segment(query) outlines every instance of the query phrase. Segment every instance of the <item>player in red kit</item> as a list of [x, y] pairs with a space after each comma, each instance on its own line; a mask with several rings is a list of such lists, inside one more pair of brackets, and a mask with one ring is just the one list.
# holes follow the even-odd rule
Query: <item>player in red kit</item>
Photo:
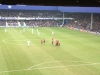
[[58, 46], [59, 44], [59, 39], [58, 41]]
[[52, 38], [52, 45], [54, 41], [54, 38]]
[[60, 46], [60, 44], [59, 40], [56, 40], [56, 46]]
[[43, 41], [45, 44], [45, 39]]
[[54, 41], [55, 40], [52, 40], [52, 45]]
[[56, 40], [56, 46], [58, 46], [58, 40]]
[[58, 39], [58, 46], [60, 46], [60, 43]]

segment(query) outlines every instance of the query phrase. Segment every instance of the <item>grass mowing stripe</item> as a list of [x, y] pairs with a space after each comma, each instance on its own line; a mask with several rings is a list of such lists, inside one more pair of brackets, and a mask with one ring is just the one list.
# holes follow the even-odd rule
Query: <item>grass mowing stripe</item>
[[[86, 55], [91, 56], [90, 54], [92, 53]], [[91, 47], [93, 47], [92, 45]], [[74, 42], [73, 41], [73, 43], [74, 43]], [[85, 46], [86, 48], [86, 45]], [[77, 47], [76, 46], [76, 48], [77, 48]], [[50, 53], [50, 52], [49, 51], [49, 53]], [[56, 53], [56, 52], [55, 51], [55, 53]], [[85, 54], [86, 54], [86, 53], [85, 52]], [[62, 55], [62, 57], [63, 57], [63, 56]]]
[[[39, 59], [39, 61], [41, 62], [41, 61], [44, 61], [45, 62], [47, 60], [48, 61], [49, 60], [50, 61], [50, 60], [54, 60], [54, 58], [51, 59], [50, 57], [52, 56], [50, 56], [48, 57], [48, 55], [46, 55], [46, 53], [43, 51], [43, 49], [42, 50], [38, 49], [40, 46], [34, 45], [36, 47], [36, 49], [34, 49], [34, 46], [32, 51], [35, 50], [35, 53], [38, 50], [41, 50], [37, 52], [41, 53], [41, 55], [46, 55], [46, 57], [43, 58], [43, 56], [41, 58], [40, 57], [38, 58]], [[49, 59], [44, 59], [48, 57]], [[33, 54], [34, 52], [31, 52], [32, 54], [35, 55]], [[40, 35], [39, 37], [41, 37]], [[44, 53], [42, 54], [42, 52]], [[47, 54], [49, 54], [48, 52]], [[43, 47], [40, 47], [43, 48]], [[47, 32], [47, 31], [46, 31]], [[26, 36], [27, 36], [27, 35]], [[47, 38], [46, 39], [47, 39]], [[46, 47], [46, 46], [45, 46]], [[30, 54], [31, 55], [31, 54]], [[41, 60], [42, 59], [42, 60]], [[41, 61], [40, 61], [41, 60]], [[66, 74], [66, 73], [65, 74]]]
[[[0, 48], [0, 61], [3, 61], [1, 62], [0, 63], [0, 72], [3, 71], [4, 70], [8, 70], [7, 67], [6, 62], [3, 55], [2, 50], [2, 48]], [[0, 73], [0, 75], [8, 75], [8, 73], [4, 74], [2, 74]]]
[[[27, 57], [27, 55], [23, 52], [23, 50], [22, 51], [19, 45], [15, 45], [15, 46], [13, 45], [13, 47], [10, 48], [9, 46], [8, 51], [3, 53], [6, 53], [5, 56], [7, 58], [7, 57], [10, 57], [9, 60], [6, 59], [7, 61], [6, 61], [8, 63], [8, 66], [9, 66], [9, 70], [8, 70], [9, 71], [9, 70], [20, 70], [20, 69], [23, 69], [29, 67], [30, 65], [34, 64], [30, 61], [30, 59]], [[16, 30], [12, 29], [14, 33], [18, 36], [22, 35], [17, 32], [16, 32]], [[12, 34], [12, 32], [9, 31], [9, 33], [12, 37], [15, 37], [15, 35], [14, 34]], [[31, 74], [32, 72], [30, 73], [30, 72], [21, 72], [23, 74], [27, 73], [27, 74]], [[39, 74], [39, 72], [35, 71], [34, 74], [37, 74], [38, 73]], [[17, 73], [15, 75], [21, 74], [20, 73]], [[9, 73], [10, 75], [13, 74], [13, 72], [12, 73]], [[13, 39], [16, 40], [16, 38]], [[24, 38], [26, 37], [24, 36]], [[17, 48], [15, 49], [15, 48]], [[9, 54], [7, 55], [7, 54]], [[26, 65], [26, 64], [28, 64]], [[18, 39], [18, 38], [17, 38]], [[17, 42], [16, 42], [17, 43]], [[11, 64], [12, 63], [12, 64]]]
[[[3, 52], [5, 56], [7, 61], [9, 61], [9, 64], [12, 63], [13, 63], [12, 66], [14, 66], [14, 63], [15, 63], [17, 67], [16, 68], [12, 67], [9, 70], [12, 68], [13, 69], [22, 69], [27, 68], [25, 69], [31, 68], [31, 70], [23, 70], [9, 73], [9, 75], [33, 75], [31, 74], [40, 75], [59, 75], [63, 74], [64, 75], [68, 74], [69, 75], [98, 75], [100, 74], [99, 69], [100, 71], [100, 65], [98, 64], [94, 65], [90, 65], [72, 66], [67, 66], [65, 65], [73, 64], [71, 65], [78, 64], [85, 64], [85, 62], [98, 63], [100, 62], [99, 56], [99, 40], [100, 40], [99, 36], [87, 33], [77, 31], [64, 28], [58, 28], [60, 27], [52, 28], [54, 27], [45, 28], [40, 27], [38, 28], [40, 32], [40, 36], [37, 35], [36, 28], [34, 28], [34, 34], [31, 33], [31, 28], [27, 28], [25, 32], [22, 32], [22, 34], [20, 34], [20, 30], [22, 30], [22, 28], [8, 28], [7, 34], [8, 35], [4, 34], [5, 36], [0, 39], [1, 40], [6, 37], [10, 39], [5, 40], [8, 42], [14, 42], [17, 44], [10, 44], [4, 43], [0, 46], [3, 48]], [[54, 38], [60, 40], [61, 44], [61, 46], [60, 47], [52, 46], [51, 43], [51, 39], [52, 37], [51, 32], [54, 31], [55, 33]], [[41, 45], [40, 42], [41, 38], [44, 38], [45, 36], [46, 42], [49, 42], [50, 40], [50, 44]], [[34, 44], [28, 47], [27, 44], [27, 40], [32, 39], [30, 44]], [[66, 66], [66, 67], [58, 68], [53, 68], [54, 66]], [[84, 63], [80, 62], [71, 62], [71, 61], [81, 61], [79, 60], [84, 61]], [[50, 63], [52, 61], [64, 61], [59, 63], [55, 62]], [[20, 45], [20, 43], [25, 43], [26, 45]], [[41, 69], [33, 70], [36, 68], [41, 68]], [[70, 62], [69, 62], [65, 62], [64, 60], [68, 61], [70, 60]], [[15, 62], [14, 61], [17, 61], [20, 60], [19, 62]], [[26, 40], [26, 42], [24, 41], [22, 40]], [[11, 58], [7, 58], [7, 56], [9, 57]], [[47, 68], [45, 69], [45, 67], [49, 67]], [[38, 44], [35, 43], [39, 42], [38, 43]], [[48, 62], [50, 62], [49, 63], [45, 63]], [[51, 67], [53, 67], [52, 68], [48, 68]], [[96, 46], [93, 45], [95, 44]], [[8, 51], [5, 50], [7, 49]], [[14, 56], [16, 57], [11, 57]], [[23, 60], [20, 59], [25, 59]], [[37, 65], [39, 66], [34, 66]], [[42, 69], [43, 67], [44, 69]], [[5, 74], [7, 74], [6, 72]], [[23, 41], [20, 41], [21, 40]], [[14, 49], [16, 50], [13, 50]], [[45, 64], [42, 64], [43, 63]], [[41, 65], [38, 65], [39, 64]], [[13, 62], [12, 61], [13, 60]]]

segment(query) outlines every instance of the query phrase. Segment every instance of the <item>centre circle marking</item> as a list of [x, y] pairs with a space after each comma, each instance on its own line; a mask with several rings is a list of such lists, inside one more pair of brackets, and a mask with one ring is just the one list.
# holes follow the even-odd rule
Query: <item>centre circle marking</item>
[[[26, 41], [26, 43], [25, 44], [24, 43], [21, 44], [21, 43], [13, 43], [13, 42], [7, 42], [8, 39], [10, 41], [9, 39], [11, 39], [11, 38], [5, 38], [5, 39], [3, 39], [3, 41], [4, 43], [8, 43], [9, 44], [27, 45], [27, 42], [28, 40], [39, 40], [38, 43], [35, 43], [33, 42], [33, 43], [30, 43], [30, 45], [41, 44], [40, 42], [41, 39], [34, 39], [34, 36], [33, 39], [26, 39], [26, 40], [14, 40], [14, 42], [16, 41]], [[48, 42], [44, 44], [50, 44], [50, 42]], [[18, 37], [13, 37], [13, 38], [18, 38]], [[33, 43], [34, 43], [34, 44]]]

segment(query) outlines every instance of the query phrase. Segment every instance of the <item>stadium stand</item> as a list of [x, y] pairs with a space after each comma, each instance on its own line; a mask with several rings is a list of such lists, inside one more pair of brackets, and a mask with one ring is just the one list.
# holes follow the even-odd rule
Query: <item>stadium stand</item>
[[[8, 26], [6, 25], [11, 26], [35, 26], [33, 25], [38, 26], [45, 27], [49, 26], [50, 27], [59, 26], [63, 24], [63, 27], [73, 28], [85, 30], [100, 31], [100, 23], [99, 18], [100, 20], [100, 14], [93, 14], [93, 18], [92, 20], [93, 26], [91, 30], [91, 13], [71, 13], [65, 12], [65, 13], [59, 11], [49, 10], [51, 11], [45, 10], [0, 10], [0, 17], [16, 17], [14, 18], [18, 17], [17, 18], [21, 17], [24, 18], [22, 17], [29, 18], [63, 18], [61, 19], [42, 19], [26, 20], [15, 20], [17, 19], [13, 20], [9, 19], [10, 20], [0, 20], [0, 26]], [[73, 19], [62, 19], [64, 18], [75, 18]], [[63, 15], [64, 14], [64, 17]]]

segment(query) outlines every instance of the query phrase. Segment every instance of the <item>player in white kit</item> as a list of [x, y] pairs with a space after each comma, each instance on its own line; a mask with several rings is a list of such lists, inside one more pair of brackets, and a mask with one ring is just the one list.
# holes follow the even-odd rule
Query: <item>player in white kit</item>
[[32, 33], [33, 35], [33, 31], [34, 31], [32, 27]]
[[38, 32], [38, 37], [40, 34], [40, 32]]
[[28, 46], [30, 46], [30, 40], [27, 41]]
[[38, 28], [37, 31], [38, 33]]
[[52, 35], [54, 35], [54, 32], [52, 32]]
[[5, 32], [6, 34], [6, 30], [5, 28]]

